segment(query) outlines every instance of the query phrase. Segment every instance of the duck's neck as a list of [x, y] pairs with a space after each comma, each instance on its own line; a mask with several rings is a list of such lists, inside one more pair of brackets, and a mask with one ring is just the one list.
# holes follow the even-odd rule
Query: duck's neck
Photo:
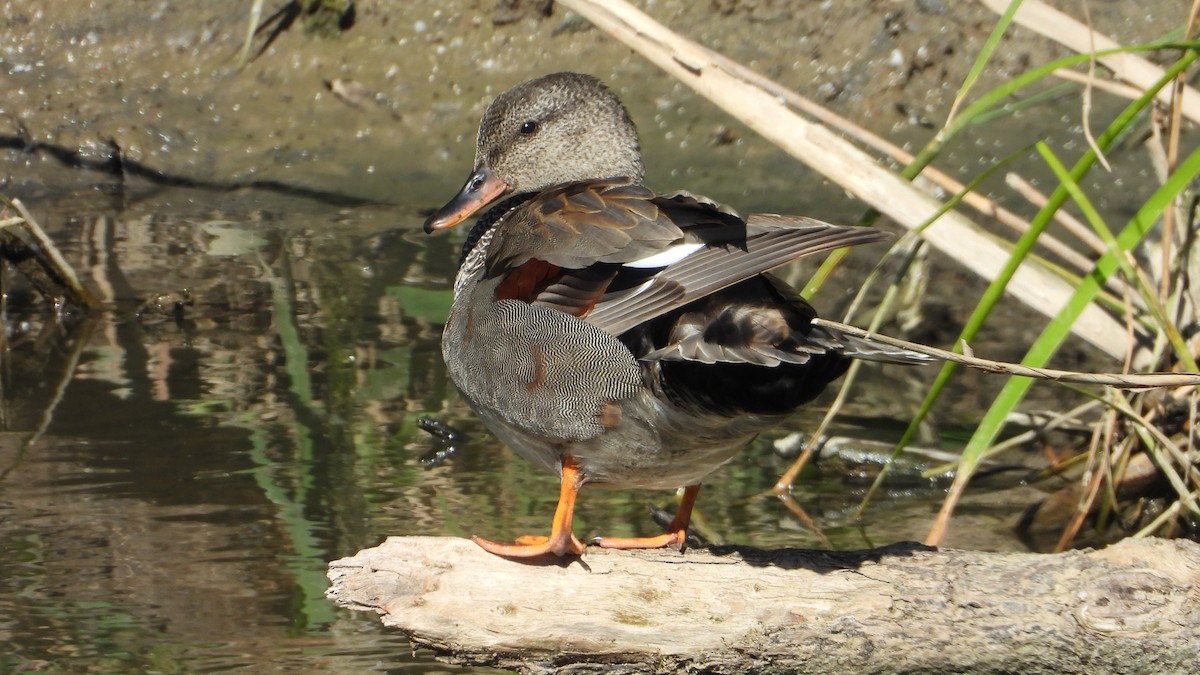
[[511, 196], [492, 207], [479, 218], [469, 232], [460, 252], [460, 259], [458, 265], [460, 269], [468, 255], [487, 231], [503, 217], [511, 211], [533, 198], [537, 193], [531, 192]]

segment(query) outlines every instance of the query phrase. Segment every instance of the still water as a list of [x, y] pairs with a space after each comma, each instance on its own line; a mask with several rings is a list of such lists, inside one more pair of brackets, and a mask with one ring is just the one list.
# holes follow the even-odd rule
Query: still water
[[[31, 201], [32, 211], [108, 309], [93, 319], [58, 323], [21, 308], [26, 296], [15, 286], [10, 301], [2, 375], [4, 429], [0, 459], [0, 672], [196, 672], [233, 670], [307, 672], [423, 672], [451, 670], [368, 616], [335, 609], [324, 597], [326, 563], [397, 534], [510, 537], [547, 528], [557, 494], [554, 477], [534, 473], [486, 432], [452, 391], [441, 363], [439, 339], [462, 233], [429, 238], [419, 232], [420, 207], [370, 204], [329, 205], [329, 200], [259, 191], [146, 190], [133, 197], [89, 190]], [[762, 496], [788, 463], [770, 441], [816, 424], [829, 396], [717, 473], [700, 496], [699, 531], [716, 540], [764, 546], [862, 547], [922, 537], [945, 486], [901, 471], [862, 524], [852, 518], [871, 471], [852, 462], [824, 461], [795, 492], [821, 532], [818, 536], [774, 498]], [[893, 367], [875, 371], [836, 434], [892, 440], [923, 385], [912, 369]], [[580, 536], [653, 534], [650, 504], [671, 509], [669, 493], [586, 490], [576, 515]], [[1027, 492], [983, 488], [973, 494], [951, 545], [992, 549], [1021, 548], [1008, 529]], [[437, 446], [416, 424], [425, 415], [454, 425], [470, 437], [466, 445], [441, 463], [428, 461]]]

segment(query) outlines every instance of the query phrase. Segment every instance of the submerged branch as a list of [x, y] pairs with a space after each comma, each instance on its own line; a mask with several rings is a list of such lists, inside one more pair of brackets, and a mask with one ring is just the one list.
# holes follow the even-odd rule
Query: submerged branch
[[9, 202], [22, 217], [5, 221], [0, 231], [0, 258], [13, 264], [52, 306], [59, 307], [62, 303], [69, 302], [84, 310], [98, 309], [101, 304], [81, 283], [72, 268], [20, 200], [14, 198]]

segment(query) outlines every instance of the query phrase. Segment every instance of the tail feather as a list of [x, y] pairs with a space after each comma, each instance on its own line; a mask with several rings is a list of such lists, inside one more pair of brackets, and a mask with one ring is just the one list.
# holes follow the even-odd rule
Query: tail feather
[[830, 326], [814, 326], [814, 333], [818, 332], [829, 339], [841, 345], [840, 353], [849, 357], [868, 361], [909, 365], [918, 365], [931, 363], [938, 360], [928, 355], [879, 342], [871, 339], [847, 334]]

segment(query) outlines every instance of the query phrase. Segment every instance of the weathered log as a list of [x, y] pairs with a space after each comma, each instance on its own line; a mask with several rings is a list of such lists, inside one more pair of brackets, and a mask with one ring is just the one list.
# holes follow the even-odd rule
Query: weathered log
[[1128, 540], [1102, 550], [1051, 555], [937, 550], [910, 542], [867, 551], [761, 550], [736, 546], [685, 551], [588, 551], [583, 559], [535, 564], [510, 561], [487, 554], [468, 541], [453, 538], [392, 537], [379, 546], [330, 563], [328, 596], [343, 607], [380, 612], [384, 624], [402, 629], [415, 642], [454, 662], [491, 665], [529, 672], [782, 672], [1156, 672], [1196, 672], [1200, 667], [1200, 544], [1177, 540]]

